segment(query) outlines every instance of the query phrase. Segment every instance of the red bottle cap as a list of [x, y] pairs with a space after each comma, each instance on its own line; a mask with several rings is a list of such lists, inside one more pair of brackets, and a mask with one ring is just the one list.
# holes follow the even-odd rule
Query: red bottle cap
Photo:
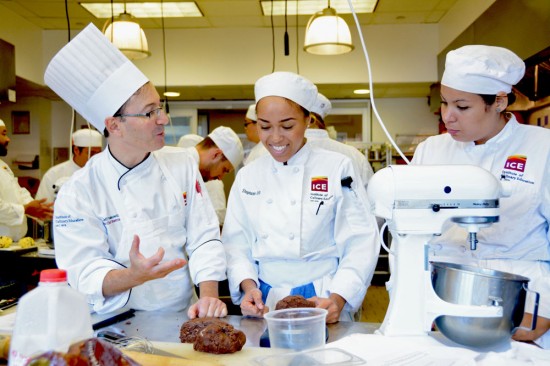
[[63, 282], [67, 281], [67, 274], [65, 270], [61, 269], [45, 269], [47, 270], [42, 270], [40, 273], [40, 282]]

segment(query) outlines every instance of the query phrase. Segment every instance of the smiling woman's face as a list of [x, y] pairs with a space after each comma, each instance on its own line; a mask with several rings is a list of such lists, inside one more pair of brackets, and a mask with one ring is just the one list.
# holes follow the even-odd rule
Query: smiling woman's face
[[304, 112], [300, 106], [294, 102], [282, 97], [274, 96], [269, 96], [261, 99], [257, 104], [257, 119], [259, 135], [261, 141], [275, 160], [279, 162], [287, 162], [305, 143], [304, 133], [309, 123], [310, 117], [304, 115]]

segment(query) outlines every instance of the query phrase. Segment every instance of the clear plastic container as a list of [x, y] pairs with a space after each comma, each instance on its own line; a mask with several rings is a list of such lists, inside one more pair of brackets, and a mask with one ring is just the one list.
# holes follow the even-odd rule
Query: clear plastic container
[[8, 365], [13, 366], [25, 365], [32, 356], [49, 351], [66, 352], [71, 344], [85, 339], [93, 337], [93, 332], [90, 314], [86, 300], [82, 294], [68, 286], [66, 271], [58, 269], [50, 269], [41, 271], [39, 286], [22, 297], [17, 306], [15, 326], [11, 343]]
[[270, 346], [273, 348], [281, 348], [297, 350], [297, 351], [319, 347], [325, 345], [326, 327], [325, 323], [326, 321], [327, 310], [319, 308], [294, 308], [271, 311], [264, 315], [268, 326]]

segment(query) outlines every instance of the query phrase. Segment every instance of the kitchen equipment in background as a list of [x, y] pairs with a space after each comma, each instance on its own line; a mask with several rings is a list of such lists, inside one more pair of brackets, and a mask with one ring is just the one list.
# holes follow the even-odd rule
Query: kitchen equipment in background
[[434, 262], [432, 266], [432, 282], [436, 294], [445, 301], [455, 304], [481, 306], [490, 306], [499, 305], [503, 307], [503, 316], [499, 318], [486, 318], [444, 315], [435, 319], [438, 330], [448, 338], [458, 343], [473, 347], [489, 347], [509, 340], [511, 335], [518, 329], [524, 314], [526, 291], [534, 292], [536, 297], [533, 314], [533, 324], [530, 330], [534, 329], [536, 325], [539, 294], [527, 289], [528, 278], [504, 272], [457, 264]]
[[469, 165], [433, 166], [393, 165], [377, 172], [370, 180], [367, 191], [375, 215], [386, 220], [393, 239], [391, 253], [395, 260], [388, 288], [390, 295], [389, 307], [382, 325], [378, 332], [388, 336], [403, 336], [426, 335], [430, 332], [434, 319], [441, 315], [464, 316], [475, 318], [494, 318], [500, 320], [503, 316], [503, 306], [496, 304], [483, 305], [455, 304], [443, 300], [437, 296], [432, 285], [431, 270], [428, 260], [429, 242], [432, 237], [441, 233], [443, 224], [450, 219], [462, 221], [471, 234], [470, 241], [476, 242], [476, 234], [479, 228], [498, 221], [499, 213], [499, 197], [504, 195], [499, 182], [491, 173], [479, 167]]
[[327, 310], [319, 308], [293, 308], [270, 311], [264, 315], [268, 326], [270, 346], [273, 348], [291, 349], [299, 351], [324, 346], [326, 338], [326, 320]]
[[167, 357], [178, 358], [184, 358], [177, 355], [154, 347], [152, 343], [148, 339], [137, 336], [126, 336], [122, 334], [107, 330], [101, 330], [97, 332], [97, 337], [102, 339], [112, 344], [121, 350], [125, 352], [129, 351], [149, 354], [153, 354]]
[[135, 310], [133, 309], [120, 308], [112, 312], [101, 314], [94, 313], [91, 317], [92, 319], [92, 329], [96, 330], [118, 323], [131, 318], [135, 316]]

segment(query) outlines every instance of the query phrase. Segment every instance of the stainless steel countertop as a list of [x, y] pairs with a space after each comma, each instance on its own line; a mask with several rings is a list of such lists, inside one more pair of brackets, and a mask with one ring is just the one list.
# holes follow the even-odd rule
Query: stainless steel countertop
[[[180, 312], [136, 311], [134, 317], [106, 327], [97, 330], [111, 330], [129, 336], [137, 336], [145, 338], [151, 341], [162, 342], [171, 342], [180, 343], [179, 335], [181, 326], [188, 318], [185, 311]], [[238, 329], [244, 332], [247, 338], [246, 346], [253, 347], [259, 347], [259, 341], [261, 336], [267, 328], [266, 320], [262, 319], [231, 315], [221, 319], [226, 321]], [[329, 338], [327, 342], [332, 342], [351, 334], [356, 333], [372, 334], [381, 325], [376, 323], [352, 322], [340, 322], [327, 325]]]

